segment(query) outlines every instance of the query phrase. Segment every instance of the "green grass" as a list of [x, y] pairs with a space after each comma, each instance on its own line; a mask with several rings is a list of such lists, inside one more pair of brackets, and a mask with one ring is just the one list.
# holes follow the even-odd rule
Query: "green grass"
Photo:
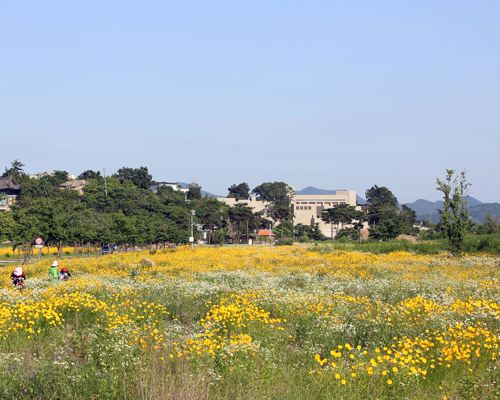
[[[398, 251], [406, 251], [415, 254], [423, 254], [436, 255], [449, 252], [448, 242], [447, 239], [442, 239], [412, 242], [405, 240], [395, 240], [382, 242], [369, 239], [361, 244], [357, 241], [333, 240], [334, 241], [315, 242], [316, 250], [322, 249], [318, 251], [327, 252], [336, 250], [355, 251], [366, 252], [376, 254], [383, 254]], [[477, 253], [500, 254], [500, 233], [493, 235], [472, 235], [465, 238], [464, 243], [463, 253]]]

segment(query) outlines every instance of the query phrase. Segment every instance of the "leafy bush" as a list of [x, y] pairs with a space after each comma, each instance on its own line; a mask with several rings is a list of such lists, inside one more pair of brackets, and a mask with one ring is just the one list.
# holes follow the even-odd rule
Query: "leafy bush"
[[500, 254], [500, 235], [479, 235], [477, 236], [470, 236], [465, 238], [463, 246], [463, 251], [467, 253], [483, 253]]
[[335, 239], [339, 239], [344, 237], [350, 239], [356, 240], [359, 238], [359, 234], [357, 229], [351, 228], [344, 228], [340, 230], [339, 230], [336, 236], [335, 235]]
[[292, 246], [293, 244], [293, 240], [291, 239], [277, 239], [275, 243], [276, 246]]
[[384, 242], [381, 242], [373, 240], [369, 240], [360, 244], [354, 241], [347, 243], [337, 242], [330, 245], [318, 245], [308, 250], [312, 251], [316, 251], [322, 254], [338, 250], [349, 251], [358, 251], [376, 254], [385, 254], [395, 252], [405, 251], [416, 254], [422, 254], [437, 255], [446, 252], [447, 245], [446, 241], [442, 240], [430, 242], [424, 242], [414, 243], [404, 240], [396, 240]]

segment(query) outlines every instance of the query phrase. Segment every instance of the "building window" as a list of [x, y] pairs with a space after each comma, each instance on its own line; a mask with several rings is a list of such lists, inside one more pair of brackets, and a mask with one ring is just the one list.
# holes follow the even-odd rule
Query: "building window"
[[311, 210], [311, 206], [308, 206], [308, 210]]

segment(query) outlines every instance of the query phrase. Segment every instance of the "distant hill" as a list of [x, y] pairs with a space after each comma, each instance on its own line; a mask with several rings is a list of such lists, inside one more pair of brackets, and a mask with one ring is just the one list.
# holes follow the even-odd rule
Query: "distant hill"
[[482, 204], [469, 208], [469, 213], [472, 218], [472, 221], [478, 224], [485, 224], [487, 215], [489, 214], [493, 217], [500, 217], [500, 203], [482, 203]]
[[[222, 196], [210, 193], [211, 192], [204, 191], [202, 188], [201, 193], [203, 198], [204, 197], [207, 195], [210, 197], [215, 197], [217, 198], [224, 197], [226, 196]], [[187, 183], [181, 182], [177, 182], [179, 185], [185, 188], [186, 188], [190, 185]]]
[[[485, 222], [488, 213], [494, 216], [500, 216], [500, 203], [484, 203], [470, 196], [468, 200], [469, 211], [471, 218], [474, 223], [481, 224]], [[417, 220], [421, 220], [424, 219], [435, 224], [439, 222], [440, 218], [438, 211], [442, 205], [442, 201], [432, 202], [422, 199], [420, 199], [412, 203], [406, 203], [407, 206], [415, 211], [417, 215]]]
[[468, 197], [468, 204], [469, 208], [470, 208], [484, 204], [486, 204], [472, 197]]
[[424, 199], [420, 199], [412, 203], [406, 203], [405, 205], [415, 211], [417, 215], [417, 220], [421, 220], [424, 219], [433, 223], [437, 223], [440, 219], [439, 215], [438, 210], [442, 205], [441, 201], [432, 202]]
[[[321, 189], [310, 186], [298, 191], [296, 191], [296, 194], [301, 195], [335, 195], [337, 191], [338, 190], [329, 190]], [[362, 204], [366, 203], [366, 200], [357, 195], [356, 194], [356, 199], [358, 203], [358, 204]]]

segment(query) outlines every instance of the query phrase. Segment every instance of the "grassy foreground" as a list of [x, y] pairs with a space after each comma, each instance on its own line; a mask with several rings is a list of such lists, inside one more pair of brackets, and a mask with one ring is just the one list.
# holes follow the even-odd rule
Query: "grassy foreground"
[[[164, 251], [120, 254], [98, 259], [63, 261], [73, 274], [72, 280], [56, 285], [45, 279], [50, 260], [26, 267], [27, 281], [23, 295], [12, 289], [9, 282], [10, 270], [1, 269], [0, 342], [0, 398], [77, 399], [261, 399], [341, 399], [499, 399], [500, 258], [482, 255], [469, 255], [459, 259], [435, 255], [419, 255], [402, 252], [375, 255], [367, 253], [288, 247], [274, 248], [260, 247], [238, 248], [182, 248]], [[157, 265], [139, 262], [145, 257]]]

